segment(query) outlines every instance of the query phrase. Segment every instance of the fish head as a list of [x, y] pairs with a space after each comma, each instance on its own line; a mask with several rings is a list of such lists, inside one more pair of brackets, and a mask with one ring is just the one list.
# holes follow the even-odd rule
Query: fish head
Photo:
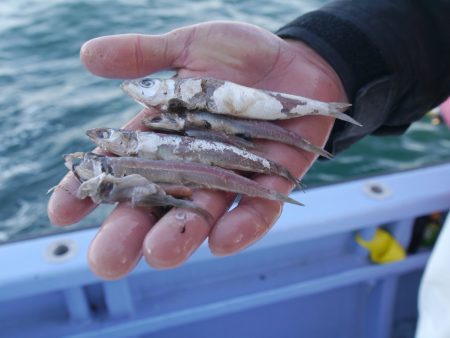
[[103, 164], [101, 160], [103, 156], [91, 153], [85, 153], [80, 152], [64, 155], [65, 165], [68, 169], [72, 171], [77, 178], [82, 182], [86, 181], [90, 179], [95, 176], [99, 175], [103, 170]]
[[67, 154], [63, 155], [64, 161], [65, 161], [64, 166], [65, 164], [66, 168], [73, 171], [74, 168], [79, 165], [80, 161], [83, 159], [84, 155], [84, 153], [82, 152], [74, 152], [76, 153]]
[[108, 197], [114, 187], [114, 183], [108, 179], [109, 175], [102, 173], [102, 174], [95, 176], [84, 182], [80, 186], [77, 192], [77, 198], [83, 199], [87, 197], [91, 197], [91, 198], [95, 203], [99, 203]]
[[173, 114], [169, 113], [160, 112], [153, 116], [144, 118], [142, 122], [147, 127], [153, 129], [171, 131], [180, 131], [184, 130], [185, 126], [185, 119], [181, 116], [177, 114]]
[[174, 91], [173, 86], [170, 85], [170, 80], [152, 78], [148, 77], [144, 78], [124, 81], [121, 86], [125, 93], [126, 93], [133, 98], [142, 105], [146, 107], [159, 107], [167, 105], [168, 100]]
[[103, 149], [114, 154], [122, 156], [130, 155], [134, 155], [136, 151], [138, 144], [137, 136], [135, 131], [110, 128], [95, 128], [86, 131], [87, 136], [97, 145]]

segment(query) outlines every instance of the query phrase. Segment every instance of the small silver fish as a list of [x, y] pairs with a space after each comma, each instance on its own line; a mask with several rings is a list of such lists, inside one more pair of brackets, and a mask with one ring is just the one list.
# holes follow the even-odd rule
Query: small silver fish
[[276, 200], [298, 205], [304, 205], [299, 202], [274, 190], [267, 188], [256, 182], [231, 171], [220, 168], [198, 163], [175, 161], [152, 160], [135, 157], [115, 157], [99, 155], [92, 153], [73, 153], [65, 156], [66, 165], [82, 182], [90, 178], [94, 177], [94, 172], [102, 172], [118, 177], [134, 174], [138, 174], [163, 187], [165, 183], [177, 186], [184, 186], [189, 189], [210, 189], [236, 193], [249, 196], [272, 200]]
[[142, 132], [109, 128], [95, 128], [86, 132], [93, 142], [103, 149], [120, 156], [135, 156], [157, 160], [173, 160], [194, 162], [206, 164], [232, 170], [238, 170], [257, 173], [277, 175], [283, 177], [297, 185], [300, 185], [299, 181], [285, 168], [275, 162], [252, 153], [246, 150], [230, 145], [224, 143], [176, 135], [159, 134], [152, 132]]
[[149, 78], [138, 79], [125, 81], [121, 86], [123, 90], [141, 104], [147, 107], [155, 107], [167, 110], [183, 107], [189, 110], [205, 110], [211, 113], [229, 115], [243, 118], [267, 120], [287, 119], [307, 115], [321, 115], [330, 116], [361, 126], [361, 124], [342, 112], [349, 108], [351, 104], [334, 102], [328, 103], [314, 100], [304, 97], [242, 86], [232, 82], [209, 78], [192, 77], [194, 78], [173, 78], [169, 79]]
[[[106, 156], [90, 153], [76, 152], [74, 153], [64, 155], [65, 165], [69, 170], [71, 170], [78, 179], [82, 183], [104, 173], [112, 174], [114, 171], [116, 177], [120, 177], [124, 176], [124, 171], [118, 169], [114, 170], [105, 162]], [[159, 182], [155, 182], [164, 190], [167, 195], [184, 198], [191, 197], [192, 193], [192, 189], [181, 184], [174, 184], [172, 180], [159, 181]]]
[[114, 203], [118, 202], [131, 201], [133, 206], [149, 208], [155, 206], [172, 206], [191, 210], [209, 219], [213, 219], [210, 214], [196, 205], [191, 201], [175, 198], [166, 194], [162, 188], [140, 175], [136, 174], [123, 177], [115, 177], [105, 173], [91, 178], [81, 184], [77, 192], [77, 197], [83, 199], [89, 196], [95, 204], [105, 203]]
[[[207, 130], [204, 137], [208, 137], [208, 132], [212, 131], [229, 135], [229, 139], [223, 138], [224, 142], [229, 142], [238, 143], [236, 139], [248, 142], [249, 139], [263, 139], [276, 141], [286, 144], [320, 155], [329, 159], [332, 158], [331, 154], [315, 145], [293, 132], [268, 121], [253, 120], [236, 118], [199, 111], [191, 111], [185, 110], [178, 113], [165, 112], [161, 111], [150, 117], [144, 118], [142, 122], [144, 126], [155, 130], [178, 131], [183, 131], [189, 133], [198, 129]], [[230, 137], [235, 135], [235, 138]]]
[[[214, 141], [230, 144], [239, 148], [250, 150], [259, 150], [260, 148], [250, 140], [239, 137], [233, 136], [235, 135], [230, 135], [220, 131], [208, 130], [203, 130], [196, 128], [189, 128], [184, 130], [184, 134], [187, 136]], [[162, 129], [148, 127], [151, 129], [158, 130], [164, 130], [169, 131], [166, 129]]]

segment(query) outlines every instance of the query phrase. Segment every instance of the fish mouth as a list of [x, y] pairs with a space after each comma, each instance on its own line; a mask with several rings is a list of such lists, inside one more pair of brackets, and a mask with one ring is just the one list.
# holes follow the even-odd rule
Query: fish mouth
[[89, 129], [86, 131], [86, 135], [92, 140], [94, 141], [99, 139], [102, 140], [109, 139], [111, 136], [111, 131], [107, 128], [92, 128], [94, 129]]
[[133, 152], [137, 147], [138, 141], [135, 134], [135, 131], [129, 130], [110, 128], [94, 128], [86, 131], [86, 135], [91, 139], [91, 141], [104, 150], [112, 153], [117, 155], [124, 156], [130, 152]]
[[152, 106], [149, 106], [146, 102], [144, 92], [143, 94], [142, 89], [139, 85], [139, 81], [135, 80], [125, 80], [120, 86], [121, 89], [129, 96], [135, 101], [145, 108], [149, 108]]
[[96, 133], [94, 129], [90, 129], [86, 131], [86, 135], [92, 140], [96, 139], [97, 137], [96, 138]]
[[79, 163], [84, 157], [85, 153], [81, 152], [74, 152], [76, 153], [67, 154], [63, 155], [63, 156], [65, 163], [64, 163], [67, 169], [71, 170], [78, 165], [79, 165]]
[[138, 94], [139, 92], [139, 88], [140, 88], [136, 80], [125, 80], [120, 86], [120, 87], [124, 92], [135, 100], [140, 102], [141, 99], [142, 101], [142, 97]]
[[86, 131], [86, 135], [90, 138], [91, 141], [99, 147], [107, 151], [111, 151], [114, 152], [111, 148], [116, 148], [116, 146], [113, 139], [113, 132], [111, 129], [105, 128], [93, 128], [95, 129], [90, 129]]
[[120, 88], [126, 93], [131, 95], [129, 87], [130, 87], [131, 80], [130, 82], [130, 80], [126, 80], [124, 81], [120, 84]]
[[[120, 88], [128, 95], [135, 99], [136, 99], [135, 90], [136, 85], [135, 84], [132, 80], [125, 80], [125, 81], [121, 83]], [[133, 89], [132, 87], [134, 87], [134, 91]]]

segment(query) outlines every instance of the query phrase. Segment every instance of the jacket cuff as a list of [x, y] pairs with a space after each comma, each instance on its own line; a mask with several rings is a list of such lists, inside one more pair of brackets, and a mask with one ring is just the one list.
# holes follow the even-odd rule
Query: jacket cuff
[[320, 54], [332, 67], [340, 77], [350, 101], [354, 101], [358, 90], [370, 82], [380, 77], [388, 75], [389, 71], [380, 52], [375, 45], [371, 42], [370, 38], [355, 25], [337, 16], [322, 10], [311, 12], [300, 17], [278, 30], [276, 34], [283, 38], [289, 38], [301, 40], [310, 46]]

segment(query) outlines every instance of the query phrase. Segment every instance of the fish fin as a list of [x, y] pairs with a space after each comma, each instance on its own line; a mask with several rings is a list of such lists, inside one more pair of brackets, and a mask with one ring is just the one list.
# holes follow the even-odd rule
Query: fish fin
[[329, 115], [337, 118], [338, 119], [351, 123], [358, 126], [362, 127], [362, 124], [357, 121], [348, 115], [344, 113], [343, 112], [347, 110], [351, 105], [352, 104], [336, 102], [330, 102], [332, 103], [328, 103], [329, 107]]

